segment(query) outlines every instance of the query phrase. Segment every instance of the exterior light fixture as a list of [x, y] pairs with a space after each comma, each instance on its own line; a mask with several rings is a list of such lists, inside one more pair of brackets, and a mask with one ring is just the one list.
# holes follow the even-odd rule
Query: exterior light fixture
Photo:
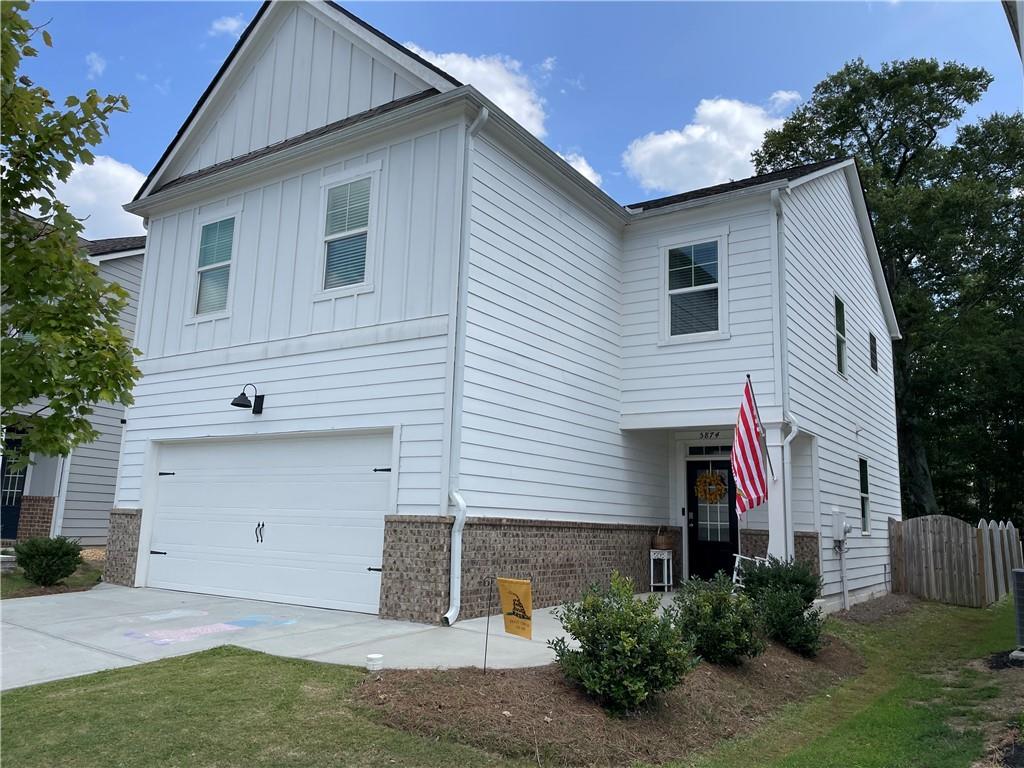
[[[254, 384], [249, 383], [244, 386], [240, 394], [231, 401], [231, 406], [248, 409], [251, 408], [253, 414], [258, 415], [262, 413], [263, 409], [264, 395], [258, 393]], [[253, 398], [251, 401], [246, 393], [246, 388], [253, 387]]]

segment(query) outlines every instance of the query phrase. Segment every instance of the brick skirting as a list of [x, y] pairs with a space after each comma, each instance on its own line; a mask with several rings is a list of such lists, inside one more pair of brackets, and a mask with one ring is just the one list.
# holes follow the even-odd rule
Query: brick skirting
[[23, 541], [27, 539], [40, 537], [49, 538], [55, 505], [55, 497], [49, 496], [36, 496], [22, 495], [17, 531], [17, 541]]
[[103, 577], [105, 582], [126, 586], [134, 586], [140, 533], [141, 509], [115, 509], [111, 511], [109, 522], [108, 539], [106, 547], [106, 559]]
[[[815, 532], [796, 532], [794, 536], [795, 552], [795, 560], [805, 562], [811, 565], [815, 573], [821, 575], [819, 534]], [[740, 529], [740, 540], [741, 554], [748, 557], [766, 557], [768, 550], [768, 541], [769, 535], [767, 531], [754, 529]]]
[[[641, 526], [469, 517], [463, 532], [461, 619], [486, 615], [491, 596], [494, 575], [532, 579], [534, 607], [544, 607], [578, 599], [590, 584], [606, 585], [613, 569], [631, 578], [639, 591], [649, 590], [649, 554], [651, 539], [658, 529], [654, 526]], [[385, 548], [380, 615], [391, 618], [438, 623], [448, 606], [448, 579], [452, 517], [388, 516], [385, 520]], [[679, 529], [665, 528], [676, 542], [675, 574], [680, 574]]]

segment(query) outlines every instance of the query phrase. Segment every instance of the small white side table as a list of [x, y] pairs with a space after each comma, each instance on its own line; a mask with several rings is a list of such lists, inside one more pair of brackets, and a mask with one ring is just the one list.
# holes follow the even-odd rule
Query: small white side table
[[[651, 591], [672, 591], [673, 587], [673, 550], [651, 549], [650, 554]], [[658, 573], [659, 579], [656, 581], [656, 563], [659, 563]]]

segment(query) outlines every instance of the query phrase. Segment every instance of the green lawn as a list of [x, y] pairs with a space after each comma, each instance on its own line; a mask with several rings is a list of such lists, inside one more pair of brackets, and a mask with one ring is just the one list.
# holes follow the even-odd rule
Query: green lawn
[[[27, 580], [19, 567], [13, 571], [0, 576], [0, 598], [13, 598], [43, 594], [60, 590], [44, 590]], [[89, 589], [98, 584], [102, 575], [102, 567], [95, 563], [84, 561], [72, 576], [68, 577], [64, 582], [69, 590], [82, 590]]]
[[[365, 674], [357, 669], [283, 659], [231, 647], [14, 691], [3, 695], [2, 743], [5, 768], [56, 766], [281, 766], [527, 766], [460, 745], [384, 728], [376, 714], [353, 700], [352, 691]], [[831, 629], [862, 650], [869, 666], [863, 675], [781, 712], [778, 717], [747, 737], [727, 742], [689, 766], [789, 766], [861, 768], [942, 768], [968, 765], [983, 752], [982, 738], [976, 729], [987, 717], [983, 703], [1003, 694], [990, 674], [966, 668], [963, 661], [1012, 646], [1012, 606], [1005, 604], [983, 611], [928, 605], [888, 623], [868, 627], [831, 621]], [[1019, 699], [1003, 719], [1021, 716]], [[969, 727], [957, 731], [948, 726], [954, 720]]]

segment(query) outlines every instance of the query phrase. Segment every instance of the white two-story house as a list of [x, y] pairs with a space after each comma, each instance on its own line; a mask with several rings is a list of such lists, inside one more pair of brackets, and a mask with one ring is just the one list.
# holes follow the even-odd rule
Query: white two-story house
[[[108, 556], [108, 578], [125, 583], [336, 608], [434, 622], [484, 614], [494, 575], [531, 576], [538, 606], [574, 598], [617, 568], [647, 589], [650, 540], [659, 529], [675, 538], [677, 579], [731, 569], [735, 552], [805, 558], [823, 573], [826, 600], [838, 605], [845, 583], [852, 600], [887, 589], [887, 520], [901, 515], [890, 341], [898, 335], [854, 162], [837, 160], [628, 206], [616, 203], [480, 94], [329, 2], [264, 4], [128, 209], [145, 218], [148, 234], [136, 345], [142, 374], [127, 421]], [[767, 502], [737, 521], [728, 457], [742, 389], [747, 374], [754, 384], [774, 472]], [[848, 524], [843, 566], [836, 542]]]

